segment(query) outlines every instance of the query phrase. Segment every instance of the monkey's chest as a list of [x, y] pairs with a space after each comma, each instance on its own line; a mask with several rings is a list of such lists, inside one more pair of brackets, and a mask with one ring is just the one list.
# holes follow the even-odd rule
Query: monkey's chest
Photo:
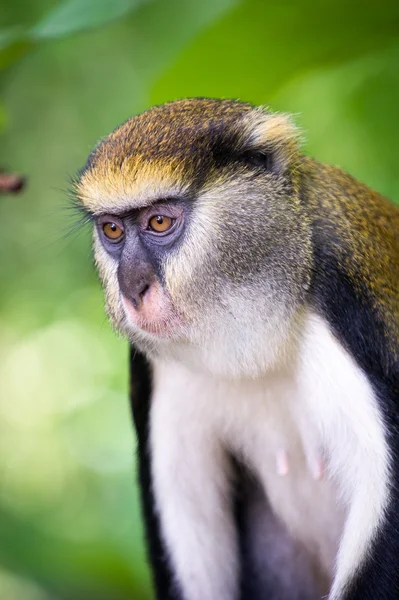
[[[316, 421], [309, 412], [307, 407], [289, 381], [270, 380], [266, 388], [258, 389], [255, 384], [232, 387], [220, 395], [214, 412], [216, 427], [225, 447], [244, 464], [262, 489], [265, 499], [264, 507], [250, 518], [259, 520], [254, 529], [270, 528], [270, 520], [275, 518], [286, 532], [283, 543], [287, 546], [287, 540], [292, 539], [296, 546], [306, 552], [311, 563], [331, 582], [344, 520], [344, 509], [339, 495], [338, 484], [329, 468], [329, 448], [324, 445]], [[281, 546], [267, 549], [277, 554], [281, 551]], [[281, 544], [281, 539], [275, 538], [274, 544]], [[223, 406], [226, 398], [229, 405]]]
[[[263, 598], [271, 580], [278, 582], [275, 593], [267, 596], [292, 600], [314, 599], [329, 593], [332, 599], [340, 598], [353, 573], [365, 558], [382, 518], [389, 494], [389, 456], [380, 408], [368, 379], [319, 318], [312, 317], [292, 366], [255, 379], [228, 379], [194, 371], [183, 364], [171, 361], [154, 363], [154, 392], [151, 405], [150, 442], [154, 496], [160, 520], [161, 533], [187, 600], [239, 599], [240, 573], [246, 582], [255, 578], [258, 594], [247, 593], [248, 598]], [[233, 511], [231, 460], [232, 453], [245, 468], [239, 477], [243, 484], [237, 512]]]

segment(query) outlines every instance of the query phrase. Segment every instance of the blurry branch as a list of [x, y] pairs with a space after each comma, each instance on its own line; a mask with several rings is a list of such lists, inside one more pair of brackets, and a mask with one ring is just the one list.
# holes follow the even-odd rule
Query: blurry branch
[[25, 184], [25, 179], [21, 175], [14, 173], [0, 173], [0, 194], [16, 193], [20, 192], [23, 188]]

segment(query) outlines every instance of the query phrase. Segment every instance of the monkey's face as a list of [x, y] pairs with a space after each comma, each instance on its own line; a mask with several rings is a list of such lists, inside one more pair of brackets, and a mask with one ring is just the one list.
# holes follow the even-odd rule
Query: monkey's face
[[94, 239], [96, 263], [106, 292], [108, 313], [115, 327], [146, 352], [189, 362], [216, 373], [256, 375], [285, 351], [290, 342], [308, 281], [310, 258], [310, 237], [306, 216], [299, 200], [297, 173], [299, 162], [292, 125], [284, 116], [268, 114], [241, 103], [222, 101], [188, 100], [157, 107], [127, 122], [102, 142], [92, 155], [77, 185], [77, 194], [94, 220]]

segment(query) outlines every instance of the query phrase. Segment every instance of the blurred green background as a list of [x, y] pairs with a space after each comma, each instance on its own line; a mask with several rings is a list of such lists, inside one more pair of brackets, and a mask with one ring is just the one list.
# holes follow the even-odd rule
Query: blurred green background
[[27, 175], [27, 189], [19, 196], [1, 196], [1, 215], [0, 312], [0, 600], [147, 600], [152, 595], [145, 561], [135, 476], [134, 443], [127, 398], [127, 345], [113, 334], [104, 316], [102, 294], [91, 263], [90, 231], [74, 231], [75, 218], [68, 207], [68, 178], [81, 167], [94, 144], [120, 122], [155, 103], [194, 95], [232, 97], [270, 105], [273, 109], [294, 112], [307, 140], [306, 150], [316, 157], [339, 165], [393, 199], [399, 200], [399, 3], [337, 0], [317, 1], [161, 0], [0, 0], [0, 124], [1, 128], [0, 167]]

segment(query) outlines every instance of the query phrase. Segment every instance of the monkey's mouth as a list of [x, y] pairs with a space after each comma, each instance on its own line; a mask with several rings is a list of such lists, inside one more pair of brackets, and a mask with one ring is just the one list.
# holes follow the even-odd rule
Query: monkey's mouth
[[154, 321], [153, 322], [149, 321], [139, 321], [135, 323], [140, 329], [148, 333], [150, 333], [156, 336], [163, 337], [171, 337], [174, 327], [170, 320]]
[[159, 310], [158, 314], [151, 314], [150, 310], [148, 315], [144, 308], [144, 310], [137, 310], [129, 300], [122, 295], [121, 298], [127, 324], [130, 328], [136, 331], [139, 330], [157, 337], [164, 338], [169, 338], [174, 337], [181, 322], [179, 318], [172, 312], [168, 310], [166, 315], [162, 315]]

